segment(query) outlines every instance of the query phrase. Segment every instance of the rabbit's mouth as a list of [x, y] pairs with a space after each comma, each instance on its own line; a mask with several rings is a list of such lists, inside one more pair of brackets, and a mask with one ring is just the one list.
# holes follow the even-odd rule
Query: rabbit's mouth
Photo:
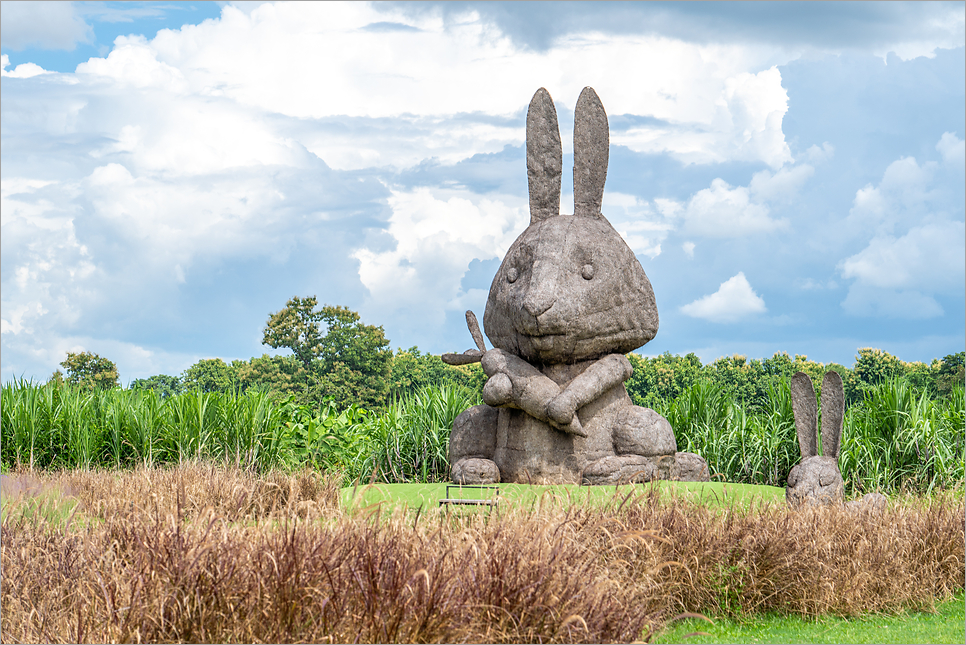
[[528, 337], [534, 349], [538, 352], [542, 352], [552, 350], [555, 344], [556, 340], [561, 335], [541, 335], [537, 336], [530, 336]]

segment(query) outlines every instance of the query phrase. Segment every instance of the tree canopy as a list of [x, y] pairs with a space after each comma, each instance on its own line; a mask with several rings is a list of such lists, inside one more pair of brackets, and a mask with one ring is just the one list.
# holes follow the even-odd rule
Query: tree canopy
[[[93, 389], [107, 389], [119, 387], [119, 379], [117, 367], [113, 362], [92, 352], [83, 351], [78, 353], [68, 352], [66, 360], [59, 364], [67, 370], [66, 382], [72, 384]], [[53, 377], [57, 379], [57, 372]]]
[[392, 354], [383, 327], [364, 324], [359, 314], [343, 306], [324, 305], [319, 310], [316, 296], [302, 298], [296, 296], [288, 300], [285, 308], [270, 315], [263, 333], [263, 343], [274, 348], [289, 348], [307, 374], [298, 380], [304, 383], [307, 395], [312, 398], [330, 398], [341, 404], [356, 403], [365, 407], [378, 408], [385, 404], [389, 390], [389, 376]]

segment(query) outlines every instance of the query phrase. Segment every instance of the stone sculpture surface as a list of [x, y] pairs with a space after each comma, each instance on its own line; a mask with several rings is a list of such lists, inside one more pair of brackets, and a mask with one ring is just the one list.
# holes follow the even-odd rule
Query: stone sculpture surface
[[467, 322], [477, 347], [462, 354], [445, 354], [442, 359], [451, 365], [480, 361], [488, 379], [483, 391], [484, 404], [467, 410], [456, 419], [451, 436], [449, 458], [454, 482], [468, 484], [503, 482], [607, 484], [663, 478], [709, 480], [705, 460], [691, 453], [678, 453], [672, 426], [656, 412], [632, 404], [623, 382], [633, 373], [625, 354], [649, 342], [658, 330], [658, 312], [651, 284], [636, 256], [600, 212], [609, 155], [609, 132], [606, 112], [592, 87], [583, 89], [575, 110], [574, 145], [574, 215], [559, 213], [562, 151], [555, 108], [548, 92], [541, 87], [532, 98], [527, 117], [527, 161], [531, 223], [510, 247], [492, 283], [484, 315], [484, 329], [494, 348], [487, 350], [474, 315], [467, 311]]
[[837, 463], [844, 418], [844, 390], [841, 378], [837, 372], [829, 371], [824, 376], [821, 389], [822, 411], [821, 445], [823, 454], [818, 456], [817, 400], [811, 380], [805, 373], [799, 372], [792, 377], [790, 385], [793, 409], [802, 459], [789, 473], [785, 496], [789, 504], [796, 506], [804, 503], [830, 505], [844, 502], [844, 483]]

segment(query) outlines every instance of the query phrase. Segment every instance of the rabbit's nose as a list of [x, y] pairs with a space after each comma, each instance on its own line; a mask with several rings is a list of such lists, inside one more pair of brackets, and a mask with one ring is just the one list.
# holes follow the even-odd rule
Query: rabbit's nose
[[529, 290], [523, 302], [524, 309], [532, 316], [536, 318], [551, 308], [554, 304], [556, 300], [556, 296], [552, 289], [548, 288], [538, 288]]

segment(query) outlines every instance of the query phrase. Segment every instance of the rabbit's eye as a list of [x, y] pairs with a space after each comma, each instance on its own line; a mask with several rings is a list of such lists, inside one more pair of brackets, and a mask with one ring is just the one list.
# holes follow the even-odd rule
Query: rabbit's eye
[[518, 272], [516, 268], [511, 267], [507, 272], [507, 278], [508, 282], [513, 283], [517, 280], [518, 276]]
[[595, 270], [593, 264], [586, 264], [582, 267], [581, 276], [586, 280], [591, 280], [594, 276]]

